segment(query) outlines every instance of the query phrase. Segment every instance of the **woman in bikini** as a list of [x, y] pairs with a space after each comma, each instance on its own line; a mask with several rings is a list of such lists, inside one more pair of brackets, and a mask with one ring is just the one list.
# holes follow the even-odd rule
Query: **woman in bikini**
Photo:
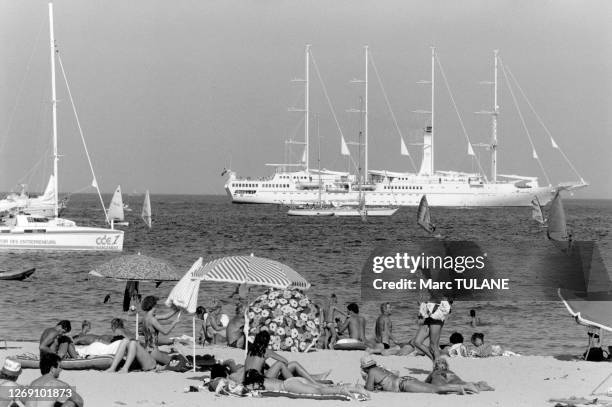
[[168, 364], [171, 359], [169, 354], [158, 349], [159, 343], [159, 334], [168, 335], [180, 320], [178, 318], [166, 327], [162, 326], [159, 321], [167, 320], [171, 318], [180, 311], [176, 308], [165, 314], [157, 315], [157, 306], [158, 298], [154, 296], [146, 296], [142, 302], [142, 310], [146, 312], [143, 322], [143, 331], [145, 342], [145, 348], [157, 362], [163, 365]]
[[[240, 375], [234, 375], [234, 378], [245, 380], [247, 374], [251, 371], [255, 371], [267, 378], [278, 379], [281, 375], [285, 380], [297, 376], [305, 379], [309, 382], [319, 384], [317, 380], [323, 380], [329, 375], [329, 371], [321, 374], [313, 375], [307, 372], [305, 368], [296, 362], [290, 362], [286, 359], [268, 348], [270, 340], [270, 334], [266, 331], [261, 331], [255, 337], [254, 342], [250, 344], [242, 373], [242, 377], [237, 377]], [[269, 357], [277, 361], [268, 368], [265, 362]]]

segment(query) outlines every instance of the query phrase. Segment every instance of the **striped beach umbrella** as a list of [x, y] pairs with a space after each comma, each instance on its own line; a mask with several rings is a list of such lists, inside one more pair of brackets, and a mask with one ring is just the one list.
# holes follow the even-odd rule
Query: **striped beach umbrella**
[[95, 268], [89, 274], [97, 277], [110, 278], [118, 280], [133, 281], [178, 281], [181, 277], [180, 273], [170, 264], [163, 260], [139, 254], [133, 255], [125, 255], [119, 256]]
[[288, 266], [274, 260], [254, 256], [231, 256], [213, 260], [194, 272], [194, 278], [209, 281], [266, 286], [280, 289], [295, 288], [306, 290], [310, 288], [310, 283], [294, 270]]

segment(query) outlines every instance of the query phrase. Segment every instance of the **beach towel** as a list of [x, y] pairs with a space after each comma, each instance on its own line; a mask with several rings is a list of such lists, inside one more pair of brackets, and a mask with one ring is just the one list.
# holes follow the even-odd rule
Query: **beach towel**
[[341, 394], [326, 395], [312, 394], [300, 394], [283, 391], [266, 391], [259, 391], [259, 396], [264, 397], [285, 397], [295, 399], [301, 399], [324, 400], [329, 400], [350, 401], [353, 399], [347, 395]]
[[81, 346], [75, 346], [75, 348], [80, 357], [84, 358], [87, 357], [109, 355], [114, 355], [116, 354], [121, 343], [121, 340], [112, 342], [111, 344], [106, 344], [99, 342], [94, 342], [89, 345]]

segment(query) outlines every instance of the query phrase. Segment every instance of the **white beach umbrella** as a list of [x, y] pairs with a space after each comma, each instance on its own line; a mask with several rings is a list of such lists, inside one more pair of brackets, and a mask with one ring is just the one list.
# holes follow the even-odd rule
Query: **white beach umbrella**
[[[195, 314], [197, 308], [198, 298], [198, 294], [201, 280], [194, 278], [194, 273], [202, 268], [203, 260], [201, 256], [191, 267], [184, 276], [180, 279], [176, 285], [171, 291], [165, 303], [166, 306], [175, 306], [180, 308], [191, 314]], [[192, 315], [192, 322], [193, 348], [193, 359], [194, 373], [196, 369], [195, 343], [196, 341], [196, 322], [195, 315]]]

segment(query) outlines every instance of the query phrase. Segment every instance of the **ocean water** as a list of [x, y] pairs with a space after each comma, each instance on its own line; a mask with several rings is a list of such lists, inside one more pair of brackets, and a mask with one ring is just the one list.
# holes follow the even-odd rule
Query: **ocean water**
[[[126, 213], [130, 226], [125, 229], [124, 254], [140, 253], [164, 259], [184, 271], [201, 255], [205, 261], [224, 256], [252, 253], [288, 264], [310, 281], [313, 286], [307, 295], [316, 300], [323, 300], [333, 292], [338, 296], [340, 308], [353, 301], [358, 302], [368, 321], [367, 335], [371, 337], [379, 303], [360, 301], [360, 271], [370, 252], [380, 245], [397, 245], [423, 235], [415, 224], [416, 208], [403, 208], [391, 218], [370, 218], [366, 224], [357, 219], [288, 217], [284, 208], [272, 205], [232, 205], [226, 196], [152, 195], [153, 228], [148, 230], [139, 218], [142, 196], [124, 197], [135, 211]], [[124, 283], [89, 276], [87, 272], [118, 254], [90, 253], [24, 253], [0, 253], [0, 269], [23, 269], [36, 266], [37, 272], [26, 281], [0, 281], [0, 339], [37, 340], [43, 328], [54, 325], [59, 319], [70, 319], [77, 331], [83, 319], [91, 320], [94, 333], [106, 333], [112, 318], [121, 317], [134, 321], [121, 311]], [[580, 354], [586, 346], [586, 330], [574, 322], [560, 301], [522, 301], [481, 303], [457, 302], [443, 332], [443, 342], [454, 331], [459, 331], [468, 339], [474, 331], [483, 332], [487, 341], [523, 354], [552, 355]], [[544, 239], [542, 230], [530, 220], [530, 208], [433, 209], [431, 213], [438, 227], [448, 239], [483, 241], [509, 248], [514, 244]], [[568, 221], [576, 240], [595, 240], [609, 268], [612, 264], [612, 200], [567, 200], [565, 204]], [[74, 195], [64, 216], [82, 224], [101, 225], [103, 217], [96, 195]], [[395, 303], [392, 318], [396, 337], [407, 341], [415, 332], [416, 304]], [[224, 302], [224, 312], [233, 315], [233, 305], [228, 298], [235, 286], [202, 282], [198, 301], [205, 306], [214, 296]], [[165, 299], [174, 284], [165, 282], [157, 289], [153, 283], [141, 283], [140, 293], [144, 295], [153, 294]], [[468, 311], [475, 308], [484, 324], [477, 328], [469, 327]], [[178, 335], [191, 333], [191, 319], [186, 317], [172, 332]], [[516, 268], [527, 274], [519, 259], [514, 259]], [[112, 295], [109, 304], [102, 303], [107, 294]]]

